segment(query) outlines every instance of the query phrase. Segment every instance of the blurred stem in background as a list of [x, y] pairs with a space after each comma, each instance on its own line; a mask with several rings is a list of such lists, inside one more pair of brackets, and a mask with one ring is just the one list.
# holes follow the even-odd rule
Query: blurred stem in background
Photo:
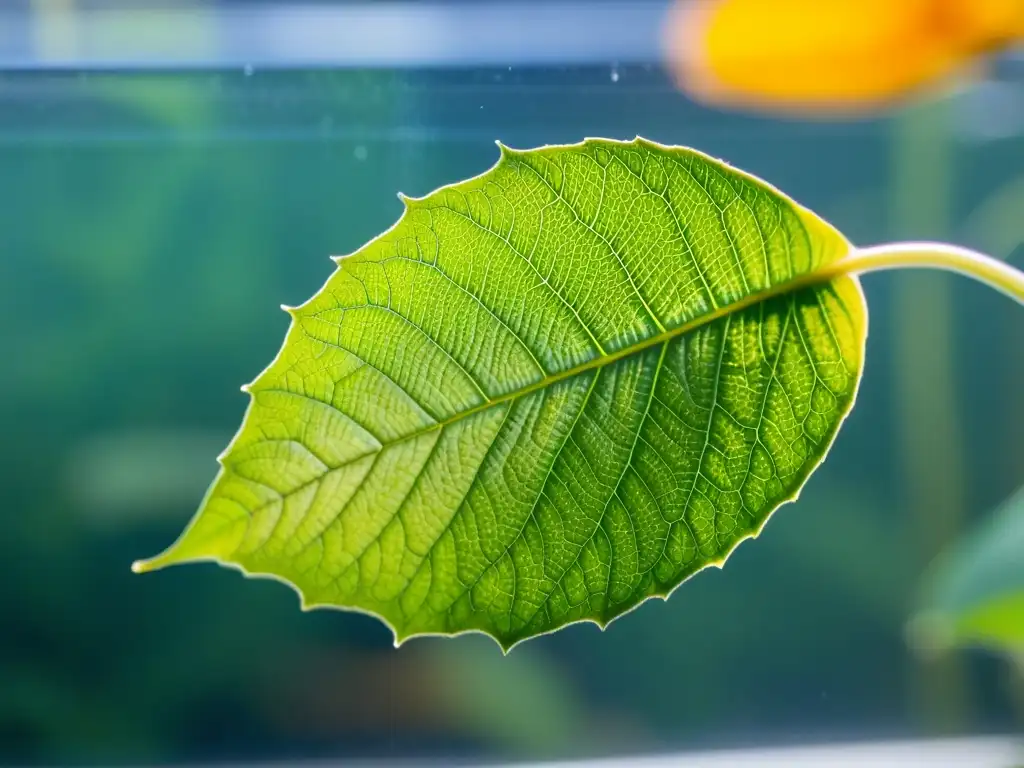
[[[1005, 260], [1019, 268], [1024, 267], [1020, 255], [1024, 241], [1024, 218], [1019, 214], [1024, 208], [1024, 174], [1020, 174], [988, 195], [967, 217], [963, 226], [963, 238], [966, 243], [986, 253]], [[1011, 488], [1020, 485], [1024, 471], [1024, 399], [1019, 394], [1024, 391], [1024, 355], [1009, 354], [1005, 361], [1007, 372], [1001, 405], [1003, 411], [999, 476], [999, 480]], [[1002, 343], [1010, 350], [1024, 349], [1024, 328], [1015, 313], [1008, 313], [1001, 334]]]
[[[961, 526], [964, 491], [962, 432], [956, 406], [956, 370], [953, 348], [950, 276], [937, 272], [918, 272], [893, 275], [892, 333], [894, 362], [894, 426], [906, 487], [905, 508], [917, 533], [921, 571], [957, 534]], [[891, 227], [893, 239], [924, 238], [943, 239], [947, 234], [951, 206], [952, 172], [949, 122], [951, 102], [943, 99], [906, 108], [893, 122]], [[963, 666], [959, 658], [952, 656], [913, 665], [910, 686], [912, 711], [918, 714], [925, 728], [945, 732], [963, 730], [971, 710]]]
[[[1006, 470], [1011, 483], [1024, 481], [1024, 395], [1024, 354], [1011, 354], [1007, 356], [1009, 360], [1008, 367], [1006, 393], [1006, 419], [1004, 427], [1002, 444], [1006, 446]], [[1013, 323], [1015, 318], [1009, 317], [1012, 326], [1006, 332], [1010, 350], [1024, 350], [1024, 328], [1017, 317], [1017, 322]], [[1024, 725], [1024, 690], [1021, 691], [1019, 711]], [[1024, 657], [1018, 667], [1020, 683], [1024, 686]]]
[[70, 55], [75, 52], [75, 18], [73, 14], [75, 0], [31, 0], [31, 7], [35, 22], [33, 26], [35, 49], [40, 58], [46, 59]]
[[[1024, 477], [1024, 395], [1024, 354], [1010, 354], [1007, 378], [1006, 421], [1004, 427], [1003, 443], [1006, 447], [1006, 469], [1012, 482], [1021, 482]], [[1024, 328], [1019, 321], [1006, 332], [1012, 350], [1024, 350]], [[1018, 668], [1022, 681], [1024, 681], [1024, 658]], [[1024, 707], [1021, 707], [1022, 719], [1024, 724]]]

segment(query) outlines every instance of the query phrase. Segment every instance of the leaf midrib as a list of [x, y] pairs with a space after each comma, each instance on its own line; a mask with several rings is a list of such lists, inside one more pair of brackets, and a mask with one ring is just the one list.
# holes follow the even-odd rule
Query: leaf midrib
[[[414, 440], [435, 430], [442, 430], [451, 425], [494, 407], [526, 396], [592, 370], [600, 369], [691, 332], [720, 319], [776, 297], [830, 281], [847, 274], [841, 263], [846, 255], [817, 269], [761, 291], [750, 294], [730, 304], [719, 307], [687, 322], [611, 353], [604, 354], [555, 374], [550, 374], [533, 383], [495, 397], [487, 398], [481, 403], [429, 425], [419, 428], [388, 442], [379, 441], [379, 446], [344, 461], [336, 466], [330, 467], [328, 471], [339, 469], [361, 459], [410, 440]], [[256, 391], [271, 391], [278, 388], [256, 389]]]

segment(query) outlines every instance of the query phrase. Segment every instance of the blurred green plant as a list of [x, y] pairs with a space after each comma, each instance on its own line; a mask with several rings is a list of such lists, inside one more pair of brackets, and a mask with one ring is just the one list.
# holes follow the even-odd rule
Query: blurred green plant
[[501, 146], [499, 163], [482, 175], [406, 203], [400, 222], [339, 265], [321, 292], [300, 308], [286, 308], [293, 320], [279, 357], [245, 390], [252, 398], [243, 426], [221, 458], [222, 470], [187, 530], [168, 551], [133, 567], [140, 572], [189, 561], [211, 560], [294, 585], [305, 608], [331, 606], [372, 613], [387, 622], [398, 643], [414, 635], [483, 632], [508, 649], [522, 640], [580, 621], [606, 623], [653, 597], [665, 598], [688, 576], [724, 561], [741, 541], [757, 535], [777, 506], [793, 499], [822, 460], [854, 401], [862, 367], [868, 316], [856, 274], [884, 268], [932, 267], [962, 272], [1024, 303], [1024, 275], [978, 253], [940, 244], [914, 243], [854, 249], [838, 231], [772, 187], [694, 150], [638, 140], [627, 143], [592, 138], [579, 144], [520, 151]]
[[922, 592], [916, 614], [908, 625], [911, 642], [920, 650], [932, 653], [956, 647], [981, 647], [1002, 652], [1017, 663], [1024, 661], [1024, 487], [1002, 504], [994, 513], [935, 560], [922, 580]]

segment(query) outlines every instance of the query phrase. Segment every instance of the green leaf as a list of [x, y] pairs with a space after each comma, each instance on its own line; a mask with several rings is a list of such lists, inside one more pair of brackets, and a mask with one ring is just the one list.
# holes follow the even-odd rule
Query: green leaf
[[282, 351], [246, 390], [252, 399], [241, 429], [220, 459], [223, 468], [185, 533], [167, 552], [135, 568], [147, 570], [185, 561], [210, 560], [294, 584], [305, 608], [328, 606], [373, 613], [391, 626], [397, 642], [418, 634], [483, 631], [507, 649], [519, 641], [584, 619], [604, 625], [650, 597], [665, 597], [686, 578], [709, 565], [720, 565], [740, 541], [758, 534], [775, 508], [793, 499], [825, 455], [854, 400], [861, 373], [868, 317], [857, 278], [820, 272], [852, 250], [836, 230], [765, 183], [691, 149], [597, 139], [521, 152], [501, 146], [498, 164], [480, 176], [411, 200], [397, 225], [346, 258], [313, 299], [295, 310]]
[[911, 624], [912, 640], [926, 650], [939, 650], [954, 646], [967, 647], [978, 646], [1019, 654], [1024, 651], [1024, 507], [1023, 487], [981, 525], [957, 542], [934, 562], [923, 581], [922, 598], [917, 615]]

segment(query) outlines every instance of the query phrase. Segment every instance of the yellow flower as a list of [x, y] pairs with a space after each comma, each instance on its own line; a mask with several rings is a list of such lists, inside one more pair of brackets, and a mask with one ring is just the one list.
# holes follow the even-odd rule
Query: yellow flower
[[670, 67], [682, 89], [696, 99], [715, 104], [745, 106], [775, 111], [820, 112], [855, 112], [878, 107], [948, 84], [949, 79], [976, 64], [984, 55], [1014, 45], [1024, 33], [1024, 0], [679, 0], [667, 19], [666, 38]]

